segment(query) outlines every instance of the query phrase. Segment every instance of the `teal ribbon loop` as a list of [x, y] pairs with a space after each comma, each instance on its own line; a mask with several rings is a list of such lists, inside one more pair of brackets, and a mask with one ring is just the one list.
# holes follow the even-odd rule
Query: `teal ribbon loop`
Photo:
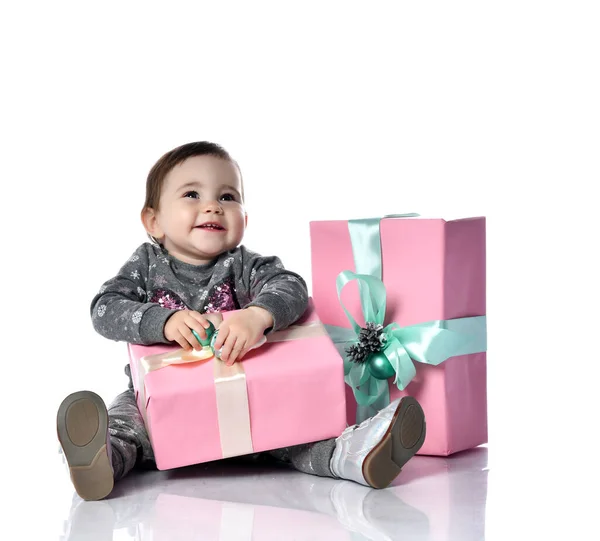
[[[389, 324], [382, 329], [386, 339], [382, 352], [390, 363], [395, 372], [394, 383], [400, 391], [404, 390], [416, 375], [415, 362], [436, 366], [453, 356], [483, 352], [487, 350], [486, 329], [486, 316], [476, 316], [445, 320], [436, 320], [409, 326], [401, 327], [396, 323]], [[335, 326], [326, 325], [326, 329], [344, 359], [345, 382], [352, 388], [358, 406], [383, 406], [389, 403], [388, 381], [377, 379], [372, 376], [366, 363], [357, 363], [351, 362], [345, 352], [347, 347], [356, 342], [361, 328], [342, 302], [342, 291], [346, 285], [355, 280], [358, 282], [360, 298], [365, 322], [383, 325], [386, 311], [386, 289], [380, 278], [367, 274], [360, 274], [348, 270], [340, 272], [336, 280], [338, 299], [351, 325], [351, 329]]]

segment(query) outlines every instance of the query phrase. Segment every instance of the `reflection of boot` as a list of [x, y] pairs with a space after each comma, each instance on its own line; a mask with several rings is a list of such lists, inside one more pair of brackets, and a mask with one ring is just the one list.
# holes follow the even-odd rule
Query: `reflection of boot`
[[423, 410], [415, 398], [407, 396], [396, 400], [375, 415], [357, 426], [348, 427], [337, 440], [330, 464], [332, 473], [337, 477], [377, 488], [385, 488], [397, 477], [405, 463], [412, 458], [421, 447], [425, 438], [425, 422]]
[[[139, 526], [153, 510], [153, 506], [148, 503], [156, 499], [164, 487], [157, 486], [155, 490], [149, 491], [135, 483], [135, 479], [144, 475], [134, 474], [129, 476], [117, 485], [117, 489], [111, 493], [114, 497], [98, 501], [83, 501], [77, 493], [73, 492], [69, 516], [65, 523], [65, 530], [78, 532], [74, 537], [66, 537], [62, 539], [79, 539], [91, 524], [95, 524], [98, 531], [104, 535], [107, 531], [126, 529], [130, 532], [130, 536], [135, 539], [135, 533]], [[107, 538], [98, 535], [98, 540]], [[107, 539], [112, 540], [112, 534]]]
[[95, 393], [88, 391], [80, 391], [67, 396], [60, 405], [57, 415], [57, 429], [58, 437], [64, 451], [64, 455], [69, 466], [72, 482], [78, 494], [85, 500], [98, 500], [107, 496], [112, 490], [114, 485], [110, 442], [108, 435], [108, 415], [106, 407], [102, 399]]
[[348, 530], [359, 533], [373, 541], [389, 541], [404, 540], [409, 538], [419, 539], [428, 537], [429, 525], [427, 516], [417, 509], [406, 504], [391, 490], [380, 491], [358, 485], [351, 482], [341, 481], [332, 488], [331, 495], [331, 500], [334, 505], [339, 522], [345, 526]]
[[69, 519], [66, 524], [66, 531], [64, 535], [60, 537], [60, 541], [112, 541], [115, 524], [115, 519], [113, 511], [111, 507], [108, 503], [101, 501], [93, 502], [79, 501], [79, 503], [72, 507]]
[[422, 539], [429, 538], [430, 526], [427, 514], [417, 508], [407, 504], [398, 497], [395, 490], [388, 490], [384, 491], [371, 491], [365, 499], [363, 506], [366, 519], [380, 530], [386, 532], [392, 541], [406, 540], [407, 538]]

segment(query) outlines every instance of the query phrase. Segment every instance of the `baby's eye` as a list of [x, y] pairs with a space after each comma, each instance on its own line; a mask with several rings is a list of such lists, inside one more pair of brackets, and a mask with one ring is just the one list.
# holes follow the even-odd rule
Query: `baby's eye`
[[226, 193], [221, 196], [221, 200], [228, 201], [235, 201], [236, 199], [234, 195], [230, 193]]
[[199, 198], [199, 195], [197, 191], [189, 191], [184, 194], [184, 198]]

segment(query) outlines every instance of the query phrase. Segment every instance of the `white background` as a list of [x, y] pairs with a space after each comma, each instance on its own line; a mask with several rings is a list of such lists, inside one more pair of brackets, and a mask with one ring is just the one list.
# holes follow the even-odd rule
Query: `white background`
[[[55, 411], [65, 394], [87, 388], [110, 400], [125, 387], [125, 347], [96, 335], [89, 319], [89, 303], [103, 281], [112, 276], [146, 237], [139, 218], [147, 172], [163, 152], [188, 141], [211, 140], [226, 146], [244, 172], [249, 225], [244, 243], [259, 253], [275, 253], [310, 282], [309, 220], [366, 217], [403, 212], [440, 216], [487, 216], [488, 254], [490, 481], [515, 504], [506, 510], [530, 523], [551, 516], [568, 527], [578, 505], [588, 505], [579, 492], [596, 474], [598, 347], [598, 195], [600, 134], [599, 11], [595, 2], [516, 1], [486, 2], [448, 2], [110, 2], [24, 2], [2, 8], [0, 16], [1, 85], [0, 90], [2, 272], [2, 457], [14, 490], [47, 507], [44, 465], [56, 461]], [[513, 522], [500, 515], [488, 519], [488, 527], [511, 533]], [[524, 479], [543, 488], [534, 496], [519, 489]], [[505, 473], [494, 479], [494, 467]]]

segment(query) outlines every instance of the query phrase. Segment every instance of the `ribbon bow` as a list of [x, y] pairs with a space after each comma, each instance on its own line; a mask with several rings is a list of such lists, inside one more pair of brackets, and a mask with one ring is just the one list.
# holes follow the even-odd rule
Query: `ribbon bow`
[[[353, 363], [348, 355], [344, 355], [345, 382], [352, 388], [358, 406], [371, 406], [376, 402], [384, 404], [389, 403], [388, 381], [380, 376], [382, 363], [389, 363], [393, 369], [394, 383], [402, 392], [417, 373], [413, 361], [436, 366], [453, 356], [486, 351], [486, 316], [476, 316], [446, 320], [436, 320], [420, 324], [403, 327], [394, 322], [382, 328], [383, 339], [381, 352], [372, 354], [366, 363]], [[361, 328], [344, 305], [341, 299], [342, 290], [349, 283], [357, 279], [365, 322], [383, 326], [386, 308], [386, 291], [382, 280], [371, 275], [358, 274], [348, 270], [340, 272], [336, 280], [338, 299], [353, 329], [327, 325], [328, 332], [338, 348], [357, 342]]]

